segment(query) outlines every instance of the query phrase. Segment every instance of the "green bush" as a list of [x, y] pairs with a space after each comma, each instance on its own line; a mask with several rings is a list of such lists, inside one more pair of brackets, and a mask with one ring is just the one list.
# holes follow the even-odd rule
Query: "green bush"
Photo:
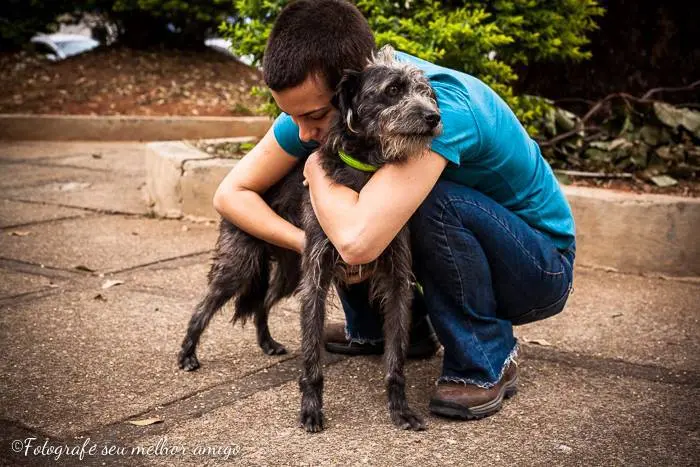
[[[379, 47], [388, 43], [398, 49], [435, 63], [466, 72], [483, 80], [490, 85], [508, 102], [531, 133], [537, 134], [543, 116], [550, 105], [537, 97], [515, 95], [512, 86], [517, 78], [513, 68], [517, 64], [526, 64], [540, 60], [580, 60], [588, 58], [590, 54], [582, 48], [588, 43], [586, 34], [596, 28], [595, 18], [604, 12], [596, 0], [500, 0], [481, 2], [470, 1], [394, 0], [359, 0], [355, 3], [368, 19]], [[275, 18], [287, 0], [236, 0], [235, 5], [240, 19], [232, 24], [223, 24], [220, 28], [221, 33], [232, 39], [234, 52], [241, 55], [252, 55], [260, 63], [267, 38]], [[275, 114], [275, 107], [269, 105], [267, 110]]]
[[199, 0], [195, 1], [175, 0], [87, 0], [88, 9], [103, 11], [110, 20], [116, 23], [119, 29], [119, 42], [131, 48], [145, 48], [157, 45], [185, 48], [201, 48], [206, 37], [211, 33], [235, 11], [230, 0]]

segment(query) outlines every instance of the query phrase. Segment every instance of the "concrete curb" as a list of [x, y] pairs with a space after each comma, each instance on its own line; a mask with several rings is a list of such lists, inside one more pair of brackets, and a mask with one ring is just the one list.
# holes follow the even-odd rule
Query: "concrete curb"
[[[218, 219], [219, 215], [214, 209], [212, 203], [213, 196], [220, 182], [237, 162], [237, 159], [226, 159], [214, 157], [184, 142], [178, 141], [168, 141], [166, 142], [153, 142], [146, 145], [145, 167], [147, 176], [146, 183], [146, 191], [152, 211], [158, 216], [170, 218], [178, 218], [186, 216], [213, 219]], [[252, 142], [258, 139], [254, 137], [222, 138], [216, 141]]]
[[[700, 226], [700, 199], [658, 195], [640, 195], [601, 189], [563, 186], [574, 213], [577, 230], [577, 265], [605, 268], [628, 273], [648, 273], [675, 276], [700, 276], [700, 242], [697, 237]], [[147, 171], [147, 187], [155, 215], [167, 217], [189, 216], [218, 219], [219, 215], [212, 207], [213, 194], [221, 181], [235, 164], [236, 160], [215, 158], [183, 142], [148, 143], [146, 163]]]
[[203, 117], [111, 116], [43, 115], [21, 114], [0, 114], [0, 140], [83, 141], [170, 141], [174, 140], [249, 136], [262, 137], [271, 126], [272, 120], [267, 117]]
[[665, 274], [675, 276], [700, 276], [700, 199], [661, 195], [636, 194], [591, 188], [565, 186], [564, 191], [572, 207], [577, 228], [577, 262], [583, 265], [610, 268], [624, 272]]

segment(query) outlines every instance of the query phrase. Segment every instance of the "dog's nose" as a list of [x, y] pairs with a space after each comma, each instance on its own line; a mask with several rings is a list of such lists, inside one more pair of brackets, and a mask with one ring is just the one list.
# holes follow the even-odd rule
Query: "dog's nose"
[[424, 115], [424, 119], [427, 124], [432, 128], [436, 127], [439, 123], [441, 119], [439, 113], [433, 112], [429, 112], [425, 114]]

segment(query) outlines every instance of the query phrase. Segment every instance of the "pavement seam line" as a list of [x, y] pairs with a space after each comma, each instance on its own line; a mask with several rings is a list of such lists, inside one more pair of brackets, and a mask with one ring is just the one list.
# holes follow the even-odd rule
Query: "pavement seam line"
[[696, 388], [700, 388], [700, 373], [681, 369], [673, 369], [650, 364], [638, 363], [607, 357], [601, 357], [594, 355], [552, 347], [543, 348], [539, 346], [530, 344], [521, 344], [525, 349], [521, 360], [543, 361], [586, 370], [605, 375], [613, 375], [633, 378], [638, 380]]
[[49, 168], [60, 168], [84, 170], [102, 173], [112, 173], [116, 172], [123, 175], [132, 175], [129, 173], [107, 168], [98, 168], [67, 164], [53, 164], [49, 161], [66, 159], [75, 156], [68, 156], [66, 157], [51, 157], [47, 158], [26, 160], [10, 161], [2, 161], [10, 165], [16, 165], [31, 166]]
[[53, 267], [0, 256], [0, 268], [6, 269], [11, 271], [42, 276], [52, 278], [56, 278], [71, 279], [81, 277], [86, 277], [89, 273], [77, 270], [73, 270]]
[[[0, 196], [0, 199], [4, 200], [29, 203], [46, 206], [60, 207], [81, 210], [97, 214], [110, 215], [118, 215], [134, 217], [139, 217], [150, 218], [153, 216], [148, 213], [141, 213], [127, 212], [85, 207], [83, 206], [71, 205], [60, 203], [56, 203], [19, 198]], [[58, 218], [53, 220], [59, 220]]]
[[146, 263], [117, 270], [109, 270], [104, 272], [104, 274], [121, 274], [127, 272], [131, 272], [149, 268], [150, 267], [156, 265], [194, 257], [202, 255], [206, 255], [210, 254], [213, 250], [209, 249], [184, 255], [158, 260], [148, 263]]
[[593, 271], [604, 272], [626, 276], [635, 277], [642, 277], [646, 278], [679, 282], [688, 283], [700, 283], [700, 276], [673, 276], [660, 273], [650, 272], [635, 272], [621, 271], [615, 268], [585, 264], [577, 264], [575, 268], [587, 271]]
[[89, 216], [79, 214], [75, 214], [51, 219], [46, 219], [17, 224], [5, 226], [0, 228], [0, 230], [15, 229], [15, 228], [28, 227], [40, 225], [48, 223], [55, 221], [59, 221], [77, 219], [89, 217]]
[[[122, 441], [133, 441], [149, 433], [145, 431], [134, 431], [132, 426], [125, 425], [127, 421], [136, 417], [153, 416], [165, 416], [168, 410], [172, 416], [168, 421], [176, 424], [184, 420], [201, 417], [207, 414], [251, 397], [258, 393], [272, 389], [288, 383], [298, 378], [297, 372], [286, 373], [286, 368], [298, 369], [301, 354], [290, 354], [286, 358], [259, 369], [254, 370], [244, 375], [183, 396], [168, 402], [96, 428], [84, 430], [74, 436], [88, 436], [95, 438], [104, 437], [108, 439], [117, 437]], [[215, 402], [202, 410], [196, 411], [196, 417], [192, 417], [193, 411], [184, 406], [187, 400], [208, 395]], [[347, 356], [327, 354], [322, 365], [327, 368], [347, 360]], [[239, 397], [233, 396], [221, 396], [230, 384], [236, 384], [236, 389], [242, 389], [242, 393]], [[167, 424], [152, 425], [153, 429], [161, 433], [168, 432], [170, 428]]]

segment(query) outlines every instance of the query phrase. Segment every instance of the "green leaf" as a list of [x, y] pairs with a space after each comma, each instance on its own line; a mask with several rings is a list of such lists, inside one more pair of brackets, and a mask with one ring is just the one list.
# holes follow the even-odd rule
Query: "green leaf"
[[643, 141], [652, 146], [655, 146], [659, 144], [660, 137], [661, 131], [659, 127], [648, 125], [644, 125], [640, 131], [640, 136]]
[[636, 144], [627, 151], [630, 155], [630, 160], [636, 167], [641, 168], [645, 168], [648, 164], [649, 146], [643, 143], [638, 143], [640, 144]]
[[662, 102], [654, 102], [653, 106], [656, 115], [659, 120], [666, 125], [675, 129], [680, 126], [691, 132], [695, 137], [700, 138], [700, 112], [682, 108], [678, 108]]
[[562, 173], [556, 172], [555, 171], [555, 175], [560, 184], [565, 185], [569, 185], [572, 183], [571, 178], [567, 175]]
[[573, 130], [577, 123], [580, 119], [573, 113], [560, 108], [555, 109], [555, 117], [557, 125], [563, 129], [563, 131], [568, 131]]
[[607, 163], [611, 162], [613, 158], [613, 154], [607, 150], [603, 150], [593, 147], [586, 150], [585, 153], [586, 158], [590, 160], [590, 161]]

